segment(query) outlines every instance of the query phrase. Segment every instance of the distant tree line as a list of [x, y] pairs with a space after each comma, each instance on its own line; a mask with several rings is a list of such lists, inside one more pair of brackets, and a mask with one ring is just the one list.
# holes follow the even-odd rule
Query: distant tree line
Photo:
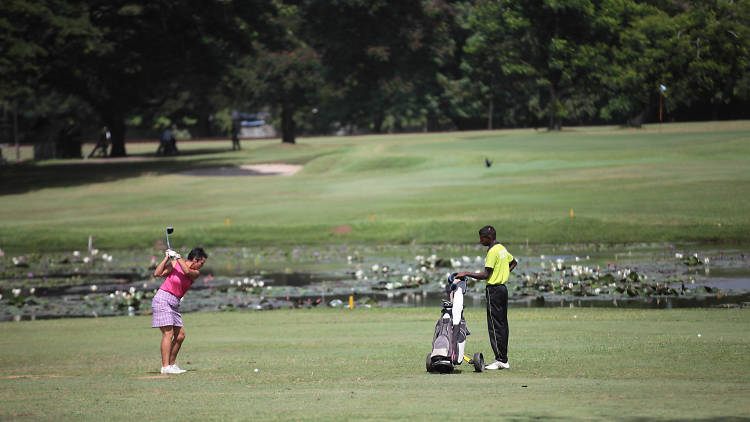
[[514, 127], [541, 127], [554, 130], [570, 124], [640, 124], [646, 122], [750, 118], [750, 2], [726, 0], [380, 0], [5, 0], [0, 3], [0, 102], [5, 122], [2, 142], [8, 142], [8, 116], [16, 113], [20, 136], [28, 143], [51, 137], [72, 118], [97, 131], [105, 125], [111, 130], [112, 156], [126, 156], [125, 139], [135, 133], [154, 137], [162, 127], [175, 124], [196, 136], [229, 136], [233, 111], [269, 111], [285, 142], [293, 143], [299, 134], [426, 131]]

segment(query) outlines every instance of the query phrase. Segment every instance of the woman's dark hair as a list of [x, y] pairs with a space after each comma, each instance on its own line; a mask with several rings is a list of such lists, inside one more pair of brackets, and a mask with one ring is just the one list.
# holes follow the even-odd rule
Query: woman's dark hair
[[187, 260], [191, 262], [195, 257], [207, 259], [207, 255], [203, 248], [199, 247], [196, 247], [191, 250], [188, 255]]
[[496, 232], [493, 226], [487, 225], [479, 230], [479, 235], [485, 237], [487, 237], [491, 239], [496, 239]]

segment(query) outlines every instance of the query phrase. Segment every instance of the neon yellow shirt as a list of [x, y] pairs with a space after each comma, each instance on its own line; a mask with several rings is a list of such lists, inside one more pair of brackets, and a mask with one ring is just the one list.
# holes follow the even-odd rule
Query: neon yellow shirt
[[489, 249], [486, 257], [485, 266], [493, 269], [492, 273], [487, 283], [488, 285], [505, 284], [509, 277], [510, 272], [509, 265], [515, 258], [508, 252], [504, 246], [498, 243], [493, 246]]

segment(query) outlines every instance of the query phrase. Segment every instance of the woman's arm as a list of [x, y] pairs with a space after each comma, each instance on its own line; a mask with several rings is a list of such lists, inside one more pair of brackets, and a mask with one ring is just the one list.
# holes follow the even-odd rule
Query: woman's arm
[[165, 277], [170, 274], [172, 270], [172, 266], [167, 264], [169, 261], [169, 254], [170, 250], [167, 250], [164, 259], [159, 263], [154, 271], [153, 276], [156, 277]]
[[181, 268], [184, 273], [193, 281], [197, 279], [200, 274], [201, 273], [197, 270], [191, 269], [187, 262], [180, 257], [179, 256], [176, 260], [176, 261]]

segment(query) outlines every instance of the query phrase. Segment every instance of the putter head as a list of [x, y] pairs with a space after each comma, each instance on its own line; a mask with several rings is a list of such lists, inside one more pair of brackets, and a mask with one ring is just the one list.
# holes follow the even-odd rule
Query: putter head
[[170, 226], [166, 227], [166, 233], [168, 234], [172, 234], [174, 230], [174, 228]]

